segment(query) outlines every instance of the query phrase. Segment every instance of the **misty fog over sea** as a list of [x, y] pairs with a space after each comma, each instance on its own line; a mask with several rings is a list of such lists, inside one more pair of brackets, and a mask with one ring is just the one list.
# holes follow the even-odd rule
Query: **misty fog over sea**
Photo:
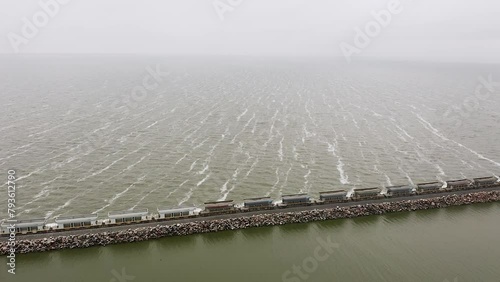
[[[130, 282], [191, 281], [283, 282], [368, 281], [446, 282], [499, 281], [500, 225], [499, 187], [484, 187], [500, 179], [500, 2], [491, 0], [371, 0], [332, 1], [328, 0], [146, 0], [71, 1], [67, 0], [0, 1], [0, 204], [0, 265], [0, 281]], [[421, 191], [412, 191], [408, 197], [398, 197], [419, 183], [442, 182], [445, 193], [422, 195]], [[338, 205], [319, 200], [321, 191], [347, 190], [347, 201]], [[252, 213], [244, 199], [269, 197], [275, 202]], [[450, 180], [481, 178], [471, 190], [445, 184]], [[309, 194], [309, 202], [303, 203], [280, 203], [284, 195]], [[375, 190], [377, 199], [359, 199]], [[374, 188], [365, 193], [353, 189]]]
[[[0, 120], [0, 172], [15, 168], [18, 179], [16, 201], [19, 218], [45, 217], [51, 219], [57, 216], [96, 212], [104, 216], [110, 211], [138, 208], [193, 206], [202, 207], [204, 201], [232, 199], [238, 202], [247, 197], [269, 196], [278, 199], [280, 195], [301, 192], [316, 196], [319, 191], [360, 188], [496, 175], [500, 175], [500, 120], [499, 75], [497, 66], [484, 64], [389, 62], [362, 60], [346, 65], [330, 58], [303, 58], [201, 57], [181, 58], [142, 56], [54, 55], [13, 57], [6, 55], [0, 58], [0, 77], [2, 105]], [[478, 96], [475, 89], [489, 81], [494, 83], [481, 88]], [[0, 218], [6, 218], [6, 209], [1, 209]], [[0, 201], [6, 202], [6, 193], [1, 193]]]

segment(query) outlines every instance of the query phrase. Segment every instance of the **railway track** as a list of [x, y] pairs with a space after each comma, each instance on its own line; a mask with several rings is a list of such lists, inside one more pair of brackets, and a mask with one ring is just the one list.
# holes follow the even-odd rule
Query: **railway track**
[[[138, 228], [160, 226], [167, 226], [182, 223], [198, 222], [222, 219], [251, 217], [255, 215], [266, 214], [272, 214], [304, 211], [313, 210], [324, 210], [339, 207], [344, 207], [391, 202], [397, 202], [409, 200], [429, 199], [451, 195], [460, 195], [472, 193], [494, 191], [500, 191], [500, 186], [477, 189], [454, 191], [399, 197], [374, 199], [358, 201], [304, 206], [299, 206], [284, 208], [244, 212], [213, 215], [208, 215], [201, 217], [197, 217], [178, 219], [174, 219], [161, 221], [155, 220], [152, 221], [112, 226], [105, 225], [96, 227], [41, 233], [16, 234], [16, 240], [23, 240], [40, 239], [58, 236], [92, 234], [108, 232], [114, 232]], [[0, 242], [6, 241], [9, 237], [1, 236]]]

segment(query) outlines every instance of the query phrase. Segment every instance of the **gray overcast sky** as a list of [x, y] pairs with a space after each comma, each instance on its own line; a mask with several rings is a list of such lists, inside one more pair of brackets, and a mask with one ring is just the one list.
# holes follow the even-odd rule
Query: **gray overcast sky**
[[[340, 44], [344, 42], [354, 47], [355, 28], [364, 29], [373, 18], [372, 11], [387, 10], [388, 0], [241, 0], [193, 0], [68, 0], [48, 21], [45, 26], [40, 26], [31, 39], [23, 35], [24, 17], [33, 23], [33, 17], [43, 11], [39, 3], [57, 0], [0, 0], [0, 53], [15, 53], [12, 38], [16, 37], [19, 53], [145, 53], [190, 54], [311, 55], [342, 56]], [[371, 38], [369, 44], [360, 49], [359, 56], [407, 58], [432, 58], [448, 60], [500, 62], [500, 2], [493, 0], [418, 0], [412, 1], [400, 0], [402, 10], [397, 14], [392, 14], [390, 23]], [[220, 18], [214, 7], [214, 2], [234, 6], [223, 14], [224, 20]]]

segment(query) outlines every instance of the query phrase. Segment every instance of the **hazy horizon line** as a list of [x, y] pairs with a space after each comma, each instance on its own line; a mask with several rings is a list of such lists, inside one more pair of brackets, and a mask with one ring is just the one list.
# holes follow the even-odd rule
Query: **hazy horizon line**
[[[154, 57], [166, 57], [170, 58], [174, 57], [181, 58], [190, 57], [197, 58], [201, 57], [206, 58], [218, 58], [222, 57], [235, 58], [273, 58], [288, 59], [327, 58], [336, 60], [346, 63], [345, 58], [342, 56], [327, 54], [299, 54], [295, 55], [285, 54], [234, 54], [213, 53], [211, 54], [203, 53], [129, 53], [125, 52], [121, 53], [80, 53], [72, 52], [50, 53], [32, 53], [0, 53], [0, 57], [12, 57], [35, 56], [105, 56]], [[362, 55], [364, 56], [359, 56], [352, 62], [369, 60], [370, 61], [397, 62], [422, 62], [429, 63], [433, 62], [438, 63], [459, 63], [476, 64], [499, 65], [500, 61], [492, 61], [472, 59], [471, 58], [459, 60], [453, 58], [445, 57], [439, 59], [435, 57], [422, 58], [418, 57], [379, 56]]]

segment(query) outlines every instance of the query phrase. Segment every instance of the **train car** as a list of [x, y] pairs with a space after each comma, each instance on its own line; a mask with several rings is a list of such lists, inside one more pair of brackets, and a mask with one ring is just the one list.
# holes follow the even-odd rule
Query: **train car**
[[437, 182], [433, 182], [421, 183], [417, 184], [417, 194], [424, 194], [437, 193], [441, 192], [440, 190], [443, 185], [441, 182], [439, 182], [435, 181]]
[[316, 202], [319, 204], [335, 203], [342, 202], [346, 202], [350, 199], [347, 196], [347, 191], [345, 190], [333, 190], [331, 191], [319, 192], [319, 200]]
[[218, 201], [208, 202], [204, 203], [205, 207], [205, 209], [199, 214], [204, 216], [209, 215], [232, 213], [238, 212], [238, 211], [235, 207], [233, 200], [229, 200], [225, 201]]
[[495, 177], [493, 176], [489, 177], [473, 178], [473, 184], [475, 188], [484, 188], [488, 187], [499, 186], [500, 184], [499, 180]]
[[387, 197], [399, 197], [410, 196], [414, 194], [413, 189], [414, 188], [410, 185], [400, 185], [398, 186], [392, 186], [386, 187], [387, 191], [388, 192], [384, 195]]
[[79, 228], [83, 228], [97, 225], [97, 221], [98, 215], [96, 214], [90, 214], [86, 215], [80, 215], [70, 216], [58, 217], [54, 220], [57, 225], [57, 229], [63, 229], [65, 230]]
[[372, 187], [374, 188], [358, 188], [354, 189], [354, 191], [352, 195], [352, 199], [356, 201], [362, 200], [373, 199], [377, 199], [383, 197], [383, 195], [381, 195], [381, 189], [377, 187]]
[[445, 190], [448, 191], [466, 190], [467, 189], [473, 188], [473, 183], [471, 180], [467, 179], [462, 179], [460, 180], [454, 180], [446, 181], [447, 186], [446, 186]]
[[[379, 187], [372, 188], [354, 189], [351, 197], [347, 197], [348, 193], [346, 190], [338, 190], [319, 192], [319, 201], [314, 201], [306, 194], [283, 195], [280, 204], [273, 206], [273, 200], [267, 197], [244, 199], [242, 208], [237, 208], [232, 200], [224, 201], [206, 202], [204, 210], [197, 215], [195, 207], [163, 208], [157, 208], [158, 219], [163, 220], [234, 213], [245, 211], [261, 210], [299, 206], [308, 206], [314, 204], [323, 204], [384, 198]], [[146, 208], [125, 211], [109, 212], [107, 220], [97, 220], [97, 214], [93, 214], [58, 217], [54, 219], [55, 224], [47, 224], [46, 219], [40, 218], [21, 220], [5, 220], [0, 225], [0, 234], [7, 237], [13, 232], [19, 234], [55, 232], [76, 228], [91, 228], [106, 224], [111, 225], [141, 223], [149, 222], [153, 217]], [[476, 189], [500, 186], [500, 180], [494, 176], [476, 178], [472, 180], [464, 179], [446, 181], [446, 188], [442, 188], [444, 184], [438, 181], [417, 184], [415, 188], [417, 194], [441, 193], [445, 191], [450, 191], [470, 189]], [[386, 197], [402, 197], [416, 194], [411, 185], [401, 185], [387, 187]]]
[[303, 194], [299, 194], [285, 195], [282, 196], [282, 201], [278, 206], [278, 207], [283, 208], [295, 206], [307, 206], [312, 204], [311, 199], [310, 201], [310, 196], [304, 193]]
[[[22, 234], [35, 233], [46, 230], [46, 218], [37, 218], [33, 219], [27, 219], [23, 220], [7, 221], [1, 224], [1, 234], [9, 234], [13, 231], [15, 233]], [[15, 230], [12, 230], [11, 229], [12, 225]]]
[[270, 209], [274, 209], [273, 201], [271, 198], [267, 197], [263, 197], [259, 198], [254, 198], [244, 199], [244, 207], [243, 205], [242, 211], [264, 210]]
[[109, 220], [109, 224], [124, 224], [137, 223], [139, 222], [148, 220], [149, 213], [148, 209], [134, 209], [136, 210], [119, 211], [113, 212], [109, 212], [108, 215]]
[[159, 217], [159, 219], [170, 219], [187, 218], [196, 216], [195, 212], [196, 208], [194, 207], [189, 207], [169, 208], [159, 208], [158, 206], [157, 210]]

